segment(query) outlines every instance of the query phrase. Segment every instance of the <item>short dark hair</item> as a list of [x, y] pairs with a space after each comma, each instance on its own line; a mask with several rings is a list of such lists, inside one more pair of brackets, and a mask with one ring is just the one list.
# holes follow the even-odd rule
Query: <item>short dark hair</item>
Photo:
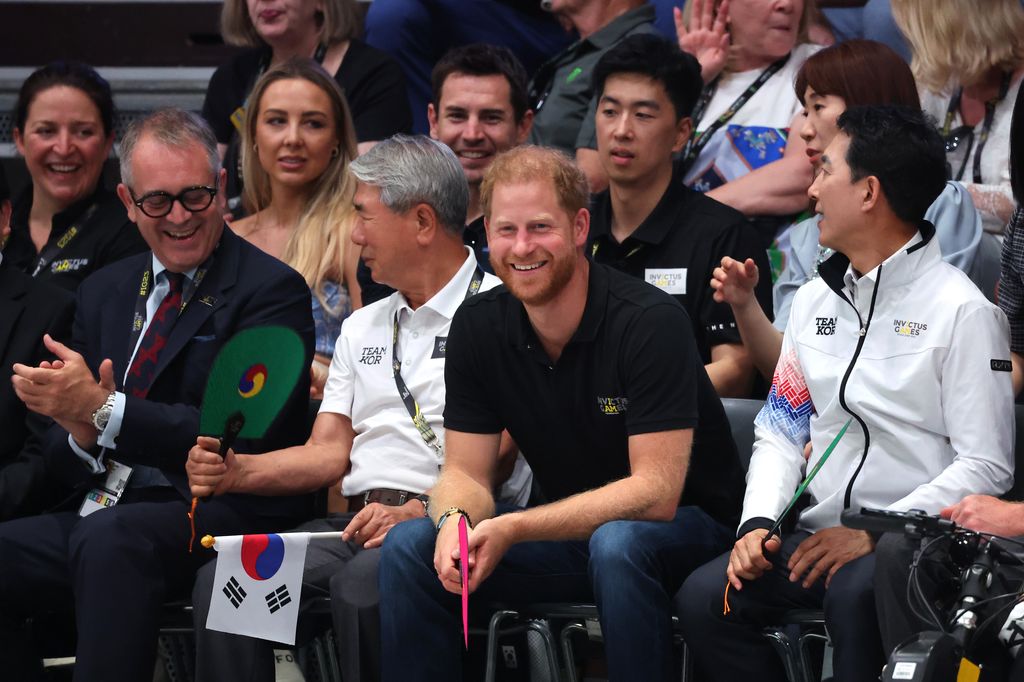
[[1014, 197], [1018, 205], [1024, 205], [1024, 87], [1018, 90], [1011, 120], [1010, 143], [1010, 167], [1011, 185]]
[[677, 120], [691, 115], [703, 87], [699, 62], [692, 55], [680, 51], [677, 45], [657, 35], [651, 34], [636, 34], [627, 37], [604, 54], [595, 67], [593, 74], [594, 92], [600, 97], [603, 93], [605, 83], [608, 77], [622, 73], [633, 73], [649, 77], [663, 86], [675, 109]]
[[521, 121], [529, 107], [527, 89], [528, 78], [524, 67], [512, 52], [504, 47], [481, 43], [475, 43], [454, 48], [448, 51], [434, 66], [431, 76], [434, 108], [439, 109], [442, 90], [446, 79], [454, 73], [472, 76], [503, 76], [509, 84], [511, 104], [516, 122]]
[[55, 61], [34, 71], [23, 83], [19, 91], [14, 111], [14, 122], [17, 129], [23, 132], [31, 104], [40, 93], [53, 87], [62, 86], [72, 87], [84, 93], [98, 109], [105, 136], [110, 139], [114, 131], [114, 105], [110, 84], [90, 66], [77, 61]]
[[901, 220], [915, 224], [922, 219], [926, 211], [944, 189], [946, 177], [944, 143], [933, 123], [921, 110], [897, 105], [851, 107], [838, 118], [838, 129], [850, 138], [846, 159], [853, 181], [869, 176], [877, 177], [890, 207]]

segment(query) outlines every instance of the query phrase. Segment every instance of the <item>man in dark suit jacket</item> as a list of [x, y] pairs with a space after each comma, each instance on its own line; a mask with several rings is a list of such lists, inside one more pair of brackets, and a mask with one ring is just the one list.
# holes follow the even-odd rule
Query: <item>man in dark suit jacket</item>
[[[0, 524], [0, 620], [0, 651], [16, 664], [14, 678], [29, 679], [34, 672], [21, 623], [31, 615], [73, 603], [78, 627], [75, 680], [144, 680], [152, 676], [161, 604], [168, 596], [189, 588], [196, 569], [213, 555], [199, 546], [189, 553], [189, 493], [183, 464], [199, 430], [199, 408], [212, 362], [221, 346], [240, 329], [274, 324], [298, 331], [305, 346], [304, 367], [312, 361], [313, 331], [308, 288], [299, 274], [223, 229], [224, 171], [219, 169], [215, 140], [207, 125], [193, 113], [164, 109], [133, 125], [122, 139], [122, 179], [117, 191], [153, 252], [126, 259], [94, 274], [80, 287], [71, 349], [47, 338], [46, 344], [59, 360], [34, 367], [15, 365], [14, 389], [30, 408], [52, 417], [58, 423], [47, 435], [44, 448], [50, 468], [68, 482], [85, 488], [117, 488], [107, 472], [132, 468], [118, 504], [90, 513], [92, 495], [85, 496], [81, 510], [34, 517]], [[238, 494], [209, 501], [198, 509], [199, 534], [266, 532], [292, 526], [309, 512], [305, 498], [247, 498]], [[309, 385], [305, 374], [265, 439], [236, 445], [247, 452], [263, 452], [303, 441]]]
[[[37, 365], [48, 355], [42, 340], [44, 333], [61, 340], [69, 336], [74, 308], [73, 295], [62, 288], [34, 280], [6, 262], [0, 252], [0, 375], [0, 521], [37, 513], [61, 498], [62, 488], [46, 477], [41, 448], [43, 434], [52, 421], [28, 410], [17, 397], [9, 380], [13, 364]], [[11, 206], [6, 178], [0, 166], [0, 249], [9, 233]]]

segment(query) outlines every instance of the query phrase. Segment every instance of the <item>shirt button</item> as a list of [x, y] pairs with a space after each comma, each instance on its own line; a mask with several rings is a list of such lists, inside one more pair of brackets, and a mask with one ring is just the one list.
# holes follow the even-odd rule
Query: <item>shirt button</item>
[[419, 333], [414, 331], [412, 334], [412, 336], [414, 339], [418, 339], [420, 335]]

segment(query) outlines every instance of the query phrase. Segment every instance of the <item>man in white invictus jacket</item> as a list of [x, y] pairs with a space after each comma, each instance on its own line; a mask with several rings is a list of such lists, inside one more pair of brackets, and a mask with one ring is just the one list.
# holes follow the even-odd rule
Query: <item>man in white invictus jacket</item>
[[[926, 209], [944, 187], [943, 144], [936, 130], [918, 112], [896, 107], [849, 108], [839, 119], [840, 131], [823, 156], [822, 169], [808, 192], [821, 217], [821, 243], [838, 252], [819, 267], [820, 277], [797, 291], [768, 401], [756, 420], [756, 441], [749, 468], [741, 524], [733, 550], [693, 573], [678, 595], [684, 632], [702, 678], [718, 680], [786, 680], [781, 663], [760, 630], [790, 608], [824, 608], [827, 627], [835, 645], [835, 681], [877, 679], [883, 660], [872, 590], [874, 537], [839, 525], [844, 508], [922, 509], [932, 514], [972, 493], [1000, 494], [1012, 481], [1013, 415], [1007, 320], [962, 272], [943, 262], [932, 225], [922, 219]], [[775, 519], [784, 511], [802, 479], [816, 465], [848, 419], [850, 427], [808, 487], [810, 501], [785, 539], [768, 535]]]

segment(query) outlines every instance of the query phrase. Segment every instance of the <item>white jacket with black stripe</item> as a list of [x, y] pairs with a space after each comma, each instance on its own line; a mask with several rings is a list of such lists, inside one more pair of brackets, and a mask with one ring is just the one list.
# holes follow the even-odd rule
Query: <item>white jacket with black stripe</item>
[[[965, 274], [942, 261], [933, 226], [923, 221], [918, 235], [872, 271], [856, 279], [846, 257], [838, 253], [820, 266], [821, 277], [804, 285], [796, 294], [768, 401], [756, 420], [756, 440], [750, 464], [739, 536], [754, 528], [767, 528], [784, 509], [806, 473], [812, 469], [847, 420], [853, 418], [848, 430], [809, 486], [810, 505], [801, 513], [797, 527], [811, 532], [839, 525], [843, 508], [920, 509], [932, 514], [972, 493], [999, 495], [1012, 485], [1014, 429], [1008, 325], [1004, 314], [986, 299]], [[803, 450], [808, 438], [813, 443], [810, 461], [804, 461]]]

